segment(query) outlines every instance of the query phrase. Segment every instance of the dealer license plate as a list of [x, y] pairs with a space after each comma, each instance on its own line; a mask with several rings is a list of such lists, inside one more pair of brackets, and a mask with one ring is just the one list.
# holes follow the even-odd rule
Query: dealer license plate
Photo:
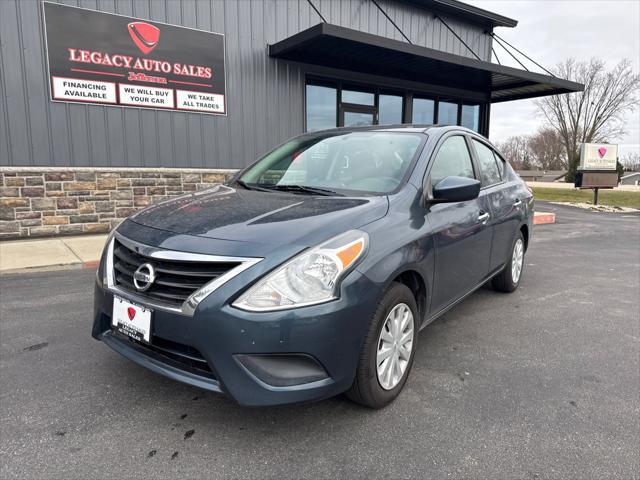
[[124, 299], [114, 296], [112, 322], [112, 326], [119, 332], [135, 339], [146, 343], [150, 343], [151, 322], [152, 311], [144, 306], [138, 305]]

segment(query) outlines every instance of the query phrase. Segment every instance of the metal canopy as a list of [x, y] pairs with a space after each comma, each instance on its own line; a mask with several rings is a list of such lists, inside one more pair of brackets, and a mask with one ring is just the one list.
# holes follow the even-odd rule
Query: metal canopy
[[517, 20], [467, 4], [457, 0], [400, 0], [400, 1], [423, 8], [449, 14], [476, 23], [492, 28], [497, 27], [514, 27], [518, 24]]
[[483, 93], [493, 103], [581, 91], [585, 88], [581, 84], [558, 78], [452, 54], [391, 39], [327, 23], [321, 23], [269, 46], [269, 55], [277, 58], [376, 75]]

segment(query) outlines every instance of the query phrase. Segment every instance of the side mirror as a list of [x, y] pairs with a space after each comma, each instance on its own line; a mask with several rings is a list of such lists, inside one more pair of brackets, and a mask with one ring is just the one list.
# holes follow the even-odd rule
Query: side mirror
[[475, 179], [465, 177], [453, 176], [449, 176], [438, 182], [433, 188], [433, 196], [427, 203], [451, 203], [472, 200], [478, 197], [481, 186], [481, 182]]

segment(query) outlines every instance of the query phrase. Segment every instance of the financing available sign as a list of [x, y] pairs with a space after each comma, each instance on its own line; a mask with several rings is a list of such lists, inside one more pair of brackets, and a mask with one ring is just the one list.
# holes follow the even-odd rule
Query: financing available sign
[[597, 144], [583, 143], [580, 148], [580, 161], [579, 170], [616, 170], [618, 153], [617, 150], [617, 145], [607, 144]]
[[182, 27], [52, 3], [43, 2], [51, 97], [53, 101], [73, 102], [199, 112], [213, 114], [226, 114], [225, 56], [224, 35]]

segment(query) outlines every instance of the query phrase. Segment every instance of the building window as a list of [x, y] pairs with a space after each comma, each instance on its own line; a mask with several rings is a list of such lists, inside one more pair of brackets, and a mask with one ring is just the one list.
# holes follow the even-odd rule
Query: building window
[[379, 94], [379, 114], [378, 123], [382, 125], [399, 124], [403, 123], [403, 97], [399, 95]]
[[460, 125], [480, 133], [485, 133], [487, 120], [483, 114], [483, 103], [464, 98], [450, 97], [441, 98], [429, 92], [406, 91], [402, 92], [369, 85], [356, 85], [337, 79], [333, 80], [318, 78], [309, 80], [306, 86], [306, 131], [313, 131], [344, 126], [375, 125], [388, 125], [406, 123], [423, 124]]
[[413, 98], [413, 104], [412, 123], [419, 124], [431, 124], [434, 122], [435, 102], [434, 100], [421, 98]]
[[370, 92], [363, 91], [351, 90], [343, 89], [341, 93], [341, 102], [346, 103], [364, 105], [373, 106], [375, 103], [375, 94]]
[[343, 126], [366, 126], [374, 124], [374, 114], [370, 112], [362, 112], [345, 110], [344, 113], [344, 117]]
[[438, 118], [437, 123], [441, 125], [457, 125], [458, 121], [458, 104], [446, 101], [440, 101], [438, 104]]
[[306, 84], [306, 123], [307, 131], [311, 131], [337, 127], [337, 88], [319, 85]]
[[480, 130], [480, 105], [463, 104], [462, 108], [461, 119], [461, 126], [471, 129], [477, 132], [481, 131]]

